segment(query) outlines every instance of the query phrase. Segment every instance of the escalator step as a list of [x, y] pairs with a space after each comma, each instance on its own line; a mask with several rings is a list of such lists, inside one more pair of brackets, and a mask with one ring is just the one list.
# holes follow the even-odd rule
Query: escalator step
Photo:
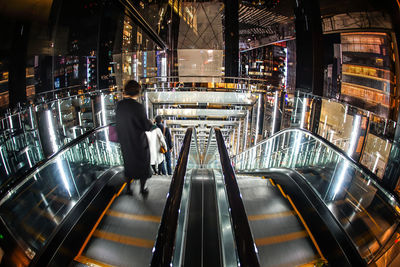
[[286, 211], [275, 213], [265, 214], [249, 215], [248, 218], [249, 221], [264, 220], [270, 219], [283, 217], [288, 216], [295, 216], [296, 213], [292, 210], [288, 211]]
[[110, 265], [96, 260], [80, 255], [82, 256], [80, 256], [74, 260], [70, 266], [71, 267], [111, 267], [114, 265]]
[[116, 266], [130, 266], [134, 263], [135, 266], [145, 266], [149, 265], [151, 259], [152, 253], [151, 248], [155, 241], [150, 242], [153, 243], [145, 242], [140, 244], [144, 246], [136, 246], [138, 240], [134, 240], [136, 244], [132, 244], [133, 242], [126, 244], [131, 240], [124, 240], [128, 242], [122, 243], [111, 240], [100, 238], [92, 237], [89, 245], [86, 250], [82, 255], [103, 263]]
[[252, 177], [253, 178], [238, 179], [238, 182], [247, 214], [250, 226], [259, 255], [261, 266], [295, 266], [305, 264], [316, 261], [320, 258], [312, 243], [297, 214], [290, 204], [273, 182], [267, 179], [259, 179]]
[[141, 247], [148, 248], [152, 248], [154, 243], [154, 241], [145, 239], [137, 238], [134, 237], [121, 235], [104, 231], [100, 230], [96, 230], [93, 235], [93, 237], [95, 237], [115, 242], [131, 246]]
[[92, 230], [89, 241], [75, 259], [79, 263], [85, 265], [75, 265], [78, 266], [148, 266], [150, 262], [152, 254], [152, 250], [160, 223], [166, 196], [169, 188], [170, 180], [166, 179], [159, 179], [155, 178], [148, 181], [148, 185], [150, 192], [148, 196], [144, 199], [139, 193], [139, 183], [132, 183], [133, 196], [124, 195], [120, 195], [111, 202], [104, 213], [105, 217], [100, 217], [95, 229]]
[[308, 237], [308, 233], [305, 231], [300, 231], [298, 232], [294, 232], [286, 234], [276, 236], [272, 236], [261, 238], [255, 239], [255, 242], [257, 246], [261, 246], [277, 244], [278, 243], [289, 242], [293, 240], [300, 239], [307, 237]]

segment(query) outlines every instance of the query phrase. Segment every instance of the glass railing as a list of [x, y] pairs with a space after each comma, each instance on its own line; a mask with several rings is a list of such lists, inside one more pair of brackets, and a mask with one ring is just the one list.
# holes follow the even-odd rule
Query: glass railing
[[77, 143], [62, 150], [52, 157], [44, 164], [27, 176], [0, 200], [0, 217], [25, 253], [31, 259], [44, 247], [57, 228], [75, 205], [102, 174], [112, 167], [122, 165], [122, 161], [119, 144], [108, 141], [108, 127], [95, 131], [82, 139], [76, 141]]
[[331, 144], [326, 143], [324, 139], [318, 137], [307, 131], [299, 129], [286, 129], [238, 155], [232, 159], [235, 170], [239, 172], [260, 172], [272, 168], [287, 168], [294, 169], [303, 176], [306, 181], [325, 204], [353, 242], [360, 255], [369, 263], [377, 259], [391, 243], [395, 242], [395, 233], [399, 234], [397, 228], [400, 222], [400, 207], [394, 196], [381, 187], [368, 169], [358, 164]]
[[189, 91], [196, 90], [219, 91], [223, 90], [234, 91], [251, 91], [258, 92], [265, 91], [268, 89], [272, 89], [268, 82], [264, 79], [256, 79], [235, 77], [215, 76], [162, 76], [158, 77], [144, 77], [140, 79], [140, 82], [147, 91]]
[[[233, 77], [206, 76], [202, 77], [194, 76], [177, 76], [175, 77], [144, 77], [140, 81], [146, 90], [146, 95], [149, 101], [158, 101], [160, 94], [163, 98], [172, 97], [168, 100], [174, 101], [187, 97], [186, 91], [203, 92], [207, 91], [207, 97], [203, 96], [204, 102], [210, 101], [217, 97], [223, 99], [225, 92], [236, 92], [247, 93], [252, 96], [253, 106], [247, 110], [243, 107], [239, 107], [244, 113], [249, 112], [246, 117], [236, 117], [237, 125], [240, 125], [237, 136], [232, 136], [233, 142], [237, 144], [229, 150], [231, 155], [235, 155], [255, 144], [283, 129], [294, 127], [303, 128], [321, 136], [342, 150], [355, 160], [359, 162], [373, 172], [381, 179], [390, 172], [386, 170], [390, 159], [396, 126], [396, 112], [392, 109], [375, 109], [364, 106], [357, 107], [347, 103], [298, 91], [292, 93], [288, 93], [278, 88], [271, 87], [263, 80]], [[172, 117], [177, 113], [170, 111], [159, 111], [168, 116]], [[173, 96], [167, 93], [176, 92]], [[400, 187], [395, 190], [400, 192]], [[260, 108], [257, 103], [261, 103]]]
[[293, 95], [279, 95], [277, 101], [284, 104], [277, 109], [281, 116], [280, 127], [277, 129], [284, 129], [290, 127], [299, 127], [310, 131], [324, 138], [335, 145], [354, 159], [376, 174], [379, 178], [383, 178], [389, 158], [389, 156], [393, 143], [396, 126], [396, 122], [390, 119], [389, 114], [379, 114], [332, 99], [325, 98], [302, 92], [298, 92]]
[[0, 172], [1, 176], [0, 185], [0, 190], [3, 184], [22, 175], [36, 164], [52, 155], [65, 145], [83, 134], [96, 127], [107, 125], [115, 121], [115, 109], [120, 93], [118, 92], [105, 93], [99, 92], [94, 92], [90, 93], [77, 95], [69, 97], [56, 99], [51, 101], [28, 107], [11, 115], [7, 115], [1, 122], [0, 163]]

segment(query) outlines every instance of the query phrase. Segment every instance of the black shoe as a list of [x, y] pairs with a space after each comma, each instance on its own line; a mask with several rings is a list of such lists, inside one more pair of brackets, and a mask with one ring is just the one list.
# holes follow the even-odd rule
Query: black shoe
[[149, 192], [148, 188], [143, 188], [145, 189], [141, 189], [140, 192], [142, 195], [147, 195]]
[[133, 194], [133, 192], [128, 186], [127, 189], [125, 193], [127, 195], [128, 195], [132, 196]]

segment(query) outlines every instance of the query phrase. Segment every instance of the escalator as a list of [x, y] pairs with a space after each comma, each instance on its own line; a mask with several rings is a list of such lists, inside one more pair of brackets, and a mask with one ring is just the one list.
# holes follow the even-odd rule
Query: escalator
[[[235, 167], [235, 175], [225, 169], [225, 176], [236, 176], [238, 192], [242, 198], [244, 206], [243, 213], [248, 219], [248, 225], [257, 248], [256, 252], [260, 266], [316, 266], [396, 266], [400, 261], [398, 254], [400, 250], [398, 245], [400, 216], [398, 201], [378, 184], [375, 175], [352, 160], [324, 140], [306, 131], [299, 129], [287, 129], [237, 156], [232, 162]], [[229, 160], [225, 159], [225, 165], [230, 165]]]
[[[147, 266], [152, 260], [152, 255], [167, 247], [173, 247], [174, 243], [170, 243], [160, 246], [165, 224], [170, 225], [172, 214], [178, 214], [178, 209], [173, 206], [182, 193], [182, 186], [186, 171], [186, 165], [191, 138], [191, 131], [187, 133], [173, 177], [165, 176], [154, 176], [148, 180], [149, 194], [143, 196], [139, 192], [139, 181], [134, 181], [129, 185], [133, 191], [134, 195], [126, 195], [124, 190], [127, 185], [123, 176], [122, 160], [118, 144], [108, 141], [108, 127], [102, 127], [83, 135], [38, 167], [30, 171], [27, 176], [1, 199], [0, 210], [0, 247], [4, 254], [1, 258], [1, 266], [133, 266]], [[162, 260], [170, 261], [163, 254]]]
[[232, 159], [229, 158], [221, 132], [217, 129], [214, 136], [210, 135], [205, 153], [200, 155], [195, 131], [187, 130], [172, 178], [164, 176], [154, 176], [148, 180], [149, 194], [145, 197], [139, 194], [139, 184], [135, 181], [129, 184], [135, 193], [131, 196], [124, 194], [126, 184], [123, 176], [122, 161], [118, 145], [108, 141], [108, 128], [104, 127], [85, 134], [30, 173], [0, 200], [0, 246], [4, 253], [1, 265], [8, 266], [168, 266], [395, 266], [398, 262], [399, 218], [397, 201], [377, 184], [366, 171], [331, 147], [309, 133], [293, 129], [283, 131]]

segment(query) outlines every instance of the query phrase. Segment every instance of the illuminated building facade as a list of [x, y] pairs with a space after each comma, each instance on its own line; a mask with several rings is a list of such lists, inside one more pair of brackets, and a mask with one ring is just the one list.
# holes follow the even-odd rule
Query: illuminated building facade
[[246, 77], [258, 79], [265, 79], [270, 86], [271, 89], [281, 89], [285, 88], [286, 84], [286, 80], [287, 54], [287, 42], [282, 42], [271, 45], [259, 47], [254, 49], [244, 50], [240, 52], [240, 60], [241, 76]]
[[394, 70], [392, 45], [390, 36], [386, 33], [372, 32], [356, 32], [354, 33], [341, 33], [342, 71], [340, 99], [357, 106], [373, 112], [381, 116], [389, 118], [391, 114], [392, 100], [394, 93], [395, 85]]

